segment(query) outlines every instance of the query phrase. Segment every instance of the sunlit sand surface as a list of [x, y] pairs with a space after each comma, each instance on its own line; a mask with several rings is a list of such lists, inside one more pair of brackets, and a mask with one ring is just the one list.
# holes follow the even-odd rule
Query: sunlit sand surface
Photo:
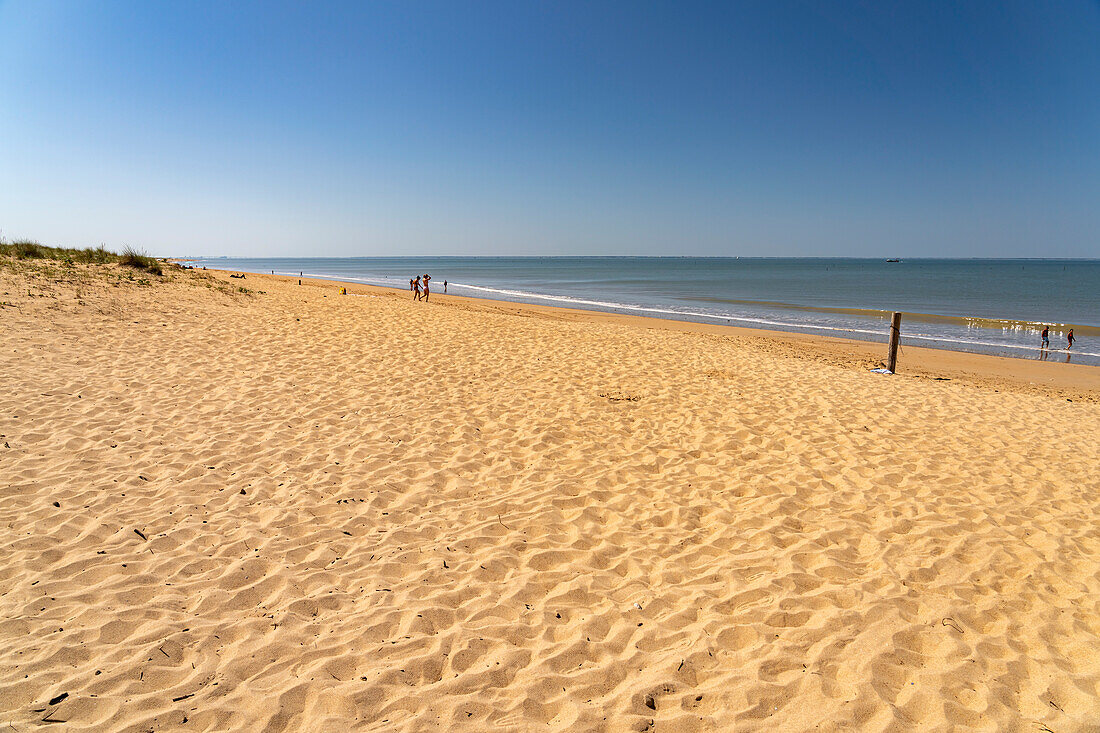
[[643, 730], [1084, 731], [1100, 729], [1100, 406], [1095, 371], [1081, 367], [1067, 392], [982, 375], [980, 358], [949, 381], [869, 373], [867, 355], [815, 343], [672, 328], [649, 322], [444, 298], [416, 304], [405, 293], [353, 288], [360, 296], [339, 296], [334, 286], [249, 276], [220, 290], [177, 281], [149, 288], [73, 286], [38, 283], [0, 272], [0, 555], [0, 728], [73, 730]]

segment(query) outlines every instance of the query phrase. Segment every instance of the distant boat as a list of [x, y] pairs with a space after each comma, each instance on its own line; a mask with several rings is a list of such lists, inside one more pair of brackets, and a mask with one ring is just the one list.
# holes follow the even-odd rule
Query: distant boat
[[898, 263], [902, 260], [898, 259], [894, 258], [895, 259], [887, 259], [886, 262], [889, 263]]

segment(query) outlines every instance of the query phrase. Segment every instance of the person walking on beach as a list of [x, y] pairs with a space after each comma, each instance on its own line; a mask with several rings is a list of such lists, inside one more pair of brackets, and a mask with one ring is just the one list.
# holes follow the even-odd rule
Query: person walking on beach
[[429, 285], [429, 281], [431, 280], [431, 276], [427, 274], [422, 276], [423, 286], [423, 300], [426, 301], [428, 300], [430, 294]]
[[1049, 348], [1049, 327], [1045, 325], [1041, 333], [1041, 349], [1045, 350]]
[[410, 280], [410, 288], [414, 296], [414, 300], [420, 300], [419, 277]]
[[448, 283], [446, 279], [444, 282], [444, 292], [446, 295], [447, 291], [447, 287]]
[[1072, 327], [1067, 334], [1067, 350], [1071, 349], [1073, 345], [1075, 339]]

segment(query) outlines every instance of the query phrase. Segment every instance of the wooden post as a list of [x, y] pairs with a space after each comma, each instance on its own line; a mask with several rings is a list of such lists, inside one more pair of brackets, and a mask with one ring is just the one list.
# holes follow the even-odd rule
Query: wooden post
[[901, 312], [893, 312], [891, 322], [888, 353], [887, 368], [891, 373], [896, 373], [897, 353], [900, 336]]

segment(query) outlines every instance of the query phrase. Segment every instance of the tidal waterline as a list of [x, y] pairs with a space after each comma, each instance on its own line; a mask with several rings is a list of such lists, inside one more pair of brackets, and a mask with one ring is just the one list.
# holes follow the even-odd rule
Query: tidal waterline
[[1025, 358], [1040, 358], [1040, 330], [1049, 325], [1054, 358], [1065, 360], [1066, 333], [1072, 328], [1077, 341], [1070, 353], [1073, 363], [1100, 364], [1100, 259], [907, 259], [895, 262], [878, 259], [816, 258], [480, 257], [294, 258], [218, 258], [197, 258], [191, 264], [247, 272], [271, 272], [408, 289], [408, 280], [418, 274], [431, 273], [434, 292], [441, 292], [444, 279], [451, 294], [677, 319], [885, 341], [891, 311], [905, 312], [902, 343]]

